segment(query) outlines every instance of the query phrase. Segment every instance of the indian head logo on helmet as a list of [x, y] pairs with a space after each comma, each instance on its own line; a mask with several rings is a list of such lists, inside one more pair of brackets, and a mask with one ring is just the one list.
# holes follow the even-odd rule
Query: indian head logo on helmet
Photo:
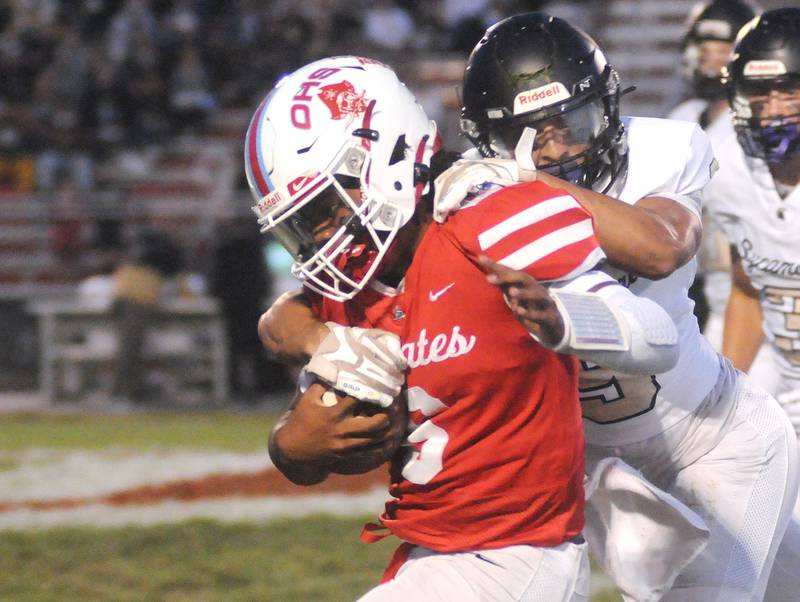
[[321, 87], [318, 96], [331, 112], [331, 118], [337, 120], [348, 118], [351, 122], [356, 117], [366, 112], [369, 106], [370, 102], [365, 96], [365, 92], [357, 93], [353, 85], [347, 79], [340, 82]]

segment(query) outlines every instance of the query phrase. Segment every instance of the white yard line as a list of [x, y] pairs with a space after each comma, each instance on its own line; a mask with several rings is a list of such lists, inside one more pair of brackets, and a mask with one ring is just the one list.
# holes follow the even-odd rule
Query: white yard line
[[260, 471], [272, 466], [266, 451], [245, 454], [222, 451], [173, 449], [143, 451], [122, 449], [108, 449], [99, 451], [80, 450], [76, 451], [36, 450], [1, 456], [19, 464], [14, 469], [0, 472], [0, 503], [30, 500], [42, 501], [69, 498], [97, 497], [146, 485], [157, 485], [183, 479], [195, 479], [217, 473], [247, 473]]
[[377, 515], [381, 512], [388, 495], [385, 487], [378, 487], [364, 493], [353, 494], [337, 493], [297, 496], [246, 498], [236, 497], [188, 502], [168, 501], [146, 506], [114, 506], [103, 504], [95, 504], [78, 508], [40, 511], [24, 509], [0, 513], [0, 530], [17, 530], [63, 526], [117, 527], [127, 525], [149, 525], [205, 518], [227, 522], [252, 521], [261, 522], [283, 517], [299, 517], [311, 514], [322, 513], [340, 516]]

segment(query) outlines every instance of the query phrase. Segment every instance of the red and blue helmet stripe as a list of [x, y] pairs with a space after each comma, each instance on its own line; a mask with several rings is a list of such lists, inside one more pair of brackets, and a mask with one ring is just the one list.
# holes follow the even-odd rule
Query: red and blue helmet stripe
[[257, 190], [260, 195], [264, 196], [276, 189], [271, 179], [262, 154], [262, 149], [259, 140], [261, 129], [266, 118], [266, 110], [273, 97], [274, 91], [259, 106], [248, 127], [245, 143], [245, 165], [246, 175], [251, 188]]

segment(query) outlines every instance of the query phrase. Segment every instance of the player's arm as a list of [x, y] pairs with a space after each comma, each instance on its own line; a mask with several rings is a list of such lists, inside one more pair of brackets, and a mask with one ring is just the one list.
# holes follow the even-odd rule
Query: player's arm
[[702, 235], [701, 221], [695, 213], [673, 198], [662, 196], [648, 196], [631, 205], [597, 192], [580, 187], [543, 172], [537, 172], [537, 179], [555, 188], [564, 189], [581, 202], [593, 216], [596, 234], [610, 264], [625, 271], [654, 280], [664, 278], [689, 261], [696, 254]]
[[511, 310], [517, 318], [542, 345], [562, 353], [567, 353], [615, 370], [635, 374], [652, 374], [667, 371], [677, 363], [679, 351], [677, 329], [667, 313], [653, 301], [636, 296], [605, 273], [597, 271], [590, 271], [568, 281], [545, 287], [527, 272], [508, 268], [483, 256], [480, 261], [487, 273], [487, 279], [502, 290]]
[[357, 415], [353, 412], [358, 401], [351, 397], [341, 397], [339, 402], [333, 405], [323, 403], [322, 396], [329, 388], [319, 383], [313, 383], [303, 392], [298, 394], [290, 410], [280, 418], [269, 438], [269, 455], [277, 469], [293, 482], [300, 485], [312, 485], [323, 481], [330, 474], [330, 469], [336, 462], [353, 454], [380, 454], [380, 461], [388, 460], [382, 454], [388, 441], [397, 435], [392, 430], [393, 426], [388, 414], [381, 412], [371, 416]]
[[725, 314], [722, 351], [740, 371], [748, 371], [760, 347], [763, 338], [761, 305], [758, 291], [752, 287], [735, 247], [731, 246], [732, 264], [732, 287]]
[[309, 302], [302, 289], [286, 292], [260, 317], [258, 325], [258, 334], [264, 346], [283, 362], [298, 365], [306, 362], [330, 332], [323, 321], [315, 315]]

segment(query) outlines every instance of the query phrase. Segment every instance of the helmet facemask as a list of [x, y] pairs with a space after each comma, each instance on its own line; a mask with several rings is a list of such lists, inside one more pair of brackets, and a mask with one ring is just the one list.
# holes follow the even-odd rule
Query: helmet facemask
[[[369, 185], [370, 158], [357, 137], [345, 143], [328, 168], [314, 175], [301, 184], [306, 192], [296, 191], [293, 200], [279, 190], [264, 197], [254, 208], [263, 232], [270, 231], [295, 259], [291, 273], [312, 290], [335, 300], [344, 301], [356, 295], [375, 273], [402, 224], [400, 213]], [[354, 199], [347, 190], [359, 190], [360, 199]], [[328, 231], [324, 237], [320, 238], [322, 228]]]
[[[532, 112], [487, 122], [482, 128], [467, 120], [462, 120], [462, 130], [472, 141], [483, 155], [491, 157], [512, 158], [517, 143], [524, 129], [529, 127], [537, 131], [532, 150], [537, 169], [583, 187], [606, 192], [627, 164], [624, 129], [618, 118], [619, 89], [618, 76], [614, 70], [607, 68], [599, 85], [594, 83], [591, 91], [575, 96], [559, 104], [551, 105]], [[537, 158], [550, 141], [565, 149], [559, 156], [545, 159]]]
[[[771, 80], [751, 81], [739, 85], [734, 91], [732, 102], [734, 113], [734, 124], [739, 142], [746, 155], [765, 160], [768, 164], [778, 164], [795, 156], [800, 148], [800, 79], [788, 78], [784, 81]], [[774, 90], [790, 94], [796, 98], [787, 102], [785, 114], [762, 116], [756, 99], [767, 96]]]

